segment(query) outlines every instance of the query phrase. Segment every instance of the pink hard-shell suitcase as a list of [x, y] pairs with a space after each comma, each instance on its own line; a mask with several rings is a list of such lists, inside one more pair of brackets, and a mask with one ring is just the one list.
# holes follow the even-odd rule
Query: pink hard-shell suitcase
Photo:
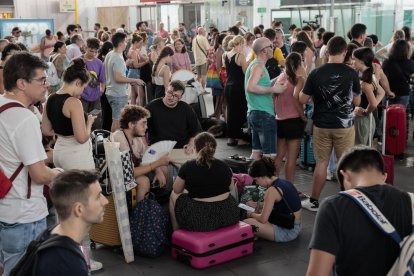
[[254, 238], [252, 226], [243, 222], [238, 222], [240, 223], [208, 232], [194, 232], [186, 230], [178, 230], [173, 233], [172, 240], [172, 257], [193, 267], [200, 269], [209, 267], [235, 259], [248, 255], [253, 253], [253, 244]]

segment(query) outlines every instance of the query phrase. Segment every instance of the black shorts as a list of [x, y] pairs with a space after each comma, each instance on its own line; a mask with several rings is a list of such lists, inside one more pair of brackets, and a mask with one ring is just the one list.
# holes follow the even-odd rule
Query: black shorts
[[212, 231], [224, 227], [238, 223], [240, 216], [240, 211], [235, 200], [231, 195], [226, 199], [221, 201], [207, 202], [198, 201], [191, 199], [185, 192], [176, 199], [175, 212], [176, 218], [180, 228], [190, 230], [190, 231], [205, 232]]
[[291, 140], [296, 139], [302, 139], [304, 135], [304, 131], [306, 123], [300, 118], [290, 118], [292, 119], [278, 120], [277, 121], [277, 137], [283, 139]]

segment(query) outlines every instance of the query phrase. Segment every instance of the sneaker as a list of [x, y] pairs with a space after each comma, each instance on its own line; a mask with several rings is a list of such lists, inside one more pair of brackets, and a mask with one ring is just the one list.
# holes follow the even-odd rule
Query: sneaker
[[90, 269], [93, 273], [93, 271], [97, 271], [103, 268], [103, 264], [102, 263], [92, 259], [90, 259]]
[[335, 180], [335, 174], [329, 170], [328, 169], [326, 179], [327, 181], [331, 181]]
[[301, 202], [302, 208], [306, 209], [313, 212], [317, 212], [319, 208], [319, 202], [317, 201], [311, 202], [311, 199], [309, 198], [302, 201]]

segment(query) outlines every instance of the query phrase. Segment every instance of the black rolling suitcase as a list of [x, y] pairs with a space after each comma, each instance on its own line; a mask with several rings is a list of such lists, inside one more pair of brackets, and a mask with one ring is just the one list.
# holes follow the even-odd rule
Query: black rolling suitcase
[[233, 173], [248, 173], [248, 170], [253, 161], [254, 160], [243, 156], [237, 155], [239, 154], [234, 154], [234, 155], [224, 158], [223, 160], [231, 169]]

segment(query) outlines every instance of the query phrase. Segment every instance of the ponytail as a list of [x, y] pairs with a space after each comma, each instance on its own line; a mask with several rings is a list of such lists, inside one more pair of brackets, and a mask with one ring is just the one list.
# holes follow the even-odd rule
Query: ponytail
[[214, 160], [214, 156], [217, 145], [217, 143], [214, 137], [214, 136], [207, 132], [202, 132], [195, 137], [194, 142], [196, 150], [198, 154], [197, 155], [196, 161], [197, 165], [211, 167], [212, 161]]

